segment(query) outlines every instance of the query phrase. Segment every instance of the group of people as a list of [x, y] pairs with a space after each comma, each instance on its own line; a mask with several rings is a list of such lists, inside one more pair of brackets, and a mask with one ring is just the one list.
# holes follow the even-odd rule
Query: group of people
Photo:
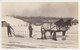
[[[8, 37], [12, 37], [12, 33], [15, 37], [15, 33], [14, 30], [10, 25], [8, 22], [7, 29]], [[32, 37], [32, 31], [33, 29], [30, 23], [28, 28], [29, 30], [29, 37]]]

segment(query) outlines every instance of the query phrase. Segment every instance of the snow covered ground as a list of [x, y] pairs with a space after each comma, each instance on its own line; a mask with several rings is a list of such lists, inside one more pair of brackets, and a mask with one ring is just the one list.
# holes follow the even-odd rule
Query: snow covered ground
[[[39, 39], [41, 35], [40, 31], [36, 31], [36, 28], [34, 28], [33, 33], [33, 38], [29, 38], [28, 34], [29, 36], [29, 33], [27, 27], [13, 27], [15, 28], [14, 31], [15, 29], [15, 34], [18, 36], [14, 37], [16, 36], [10, 37], [7, 36], [7, 32], [6, 29], [7, 31], [6, 27], [2, 27], [2, 44], [3, 48], [77, 48], [78, 46], [78, 33], [74, 31], [72, 32], [70, 32], [73, 28], [75, 31], [76, 25], [74, 29], [74, 27], [70, 29], [70, 30], [66, 32], [66, 38], [67, 38], [64, 42], [62, 39], [61, 34], [57, 33], [57, 37], [58, 41], [55, 41], [49, 38], [49, 32], [45, 33], [47, 34], [47, 38], [49, 39], [45, 40], [37, 40], [38, 37]], [[38, 25], [38, 27], [39, 27], [39, 26]]]
[[[35, 26], [33, 25], [33, 37], [32, 38], [29, 38], [29, 31], [28, 31], [28, 26], [15, 26], [13, 25], [14, 23], [12, 25], [13, 28], [14, 28], [15, 31], [16, 37], [14, 36], [13, 37], [8, 37], [8, 35], [7, 35], [7, 28], [6, 27], [2, 27], [2, 46], [3, 48], [78, 48], [78, 30], [77, 29], [79, 28], [77, 27], [78, 25], [74, 25], [66, 32], [66, 40], [65, 41], [62, 40], [62, 35], [61, 32], [57, 33], [57, 39], [58, 39], [58, 41], [55, 41], [49, 38], [50, 35], [49, 32], [46, 33], [46, 36], [47, 36], [47, 40], [41, 40], [41, 39], [40, 40], [36, 38], [40, 38], [41, 37], [40, 26]], [[21, 24], [23, 24], [23, 22]], [[11, 19], [11, 18], [10, 18]], [[17, 21], [17, 20], [16, 21]], [[19, 21], [19, 20], [18, 20]], [[18, 23], [19, 23], [19, 22]], [[16, 24], [15, 24], [16, 25]]]

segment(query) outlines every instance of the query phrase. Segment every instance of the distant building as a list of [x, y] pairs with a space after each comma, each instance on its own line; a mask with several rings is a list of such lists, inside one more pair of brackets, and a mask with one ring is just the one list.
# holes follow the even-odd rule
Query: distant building
[[5, 21], [0, 22], [2, 23], [2, 27], [6, 27], [8, 23]]

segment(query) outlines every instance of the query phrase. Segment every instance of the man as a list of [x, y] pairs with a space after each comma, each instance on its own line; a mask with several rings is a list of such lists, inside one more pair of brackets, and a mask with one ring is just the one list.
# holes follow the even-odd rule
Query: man
[[[12, 37], [12, 35], [11, 29], [14, 31], [14, 30], [10, 25], [9, 23], [7, 26], [8, 37]], [[16, 35], [14, 33], [13, 34]]]
[[33, 29], [30, 23], [28, 28], [29, 30], [29, 37], [32, 37], [32, 31]]

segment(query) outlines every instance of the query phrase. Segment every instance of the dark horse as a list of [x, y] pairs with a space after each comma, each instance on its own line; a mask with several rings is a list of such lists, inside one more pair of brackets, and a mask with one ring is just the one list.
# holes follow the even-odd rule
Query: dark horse
[[[44, 23], [41, 27], [41, 39], [47, 39], [45, 33], [46, 35], [47, 30], [48, 31], [50, 32], [50, 36], [51, 35], [53, 40], [57, 40], [56, 36], [56, 32], [62, 32], [62, 37], [63, 35], [62, 40], [66, 40], [65, 35], [66, 31], [69, 30], [70, 26], [72, 26], [72, 19], [70, 19], [64, 22], [63, 18], [62, 20], [61, 18], [60, 20], [54, 23], [46, 23], [48, 24]], [[53, 36], [52, 35], [52, 33], [54, 33]]]

